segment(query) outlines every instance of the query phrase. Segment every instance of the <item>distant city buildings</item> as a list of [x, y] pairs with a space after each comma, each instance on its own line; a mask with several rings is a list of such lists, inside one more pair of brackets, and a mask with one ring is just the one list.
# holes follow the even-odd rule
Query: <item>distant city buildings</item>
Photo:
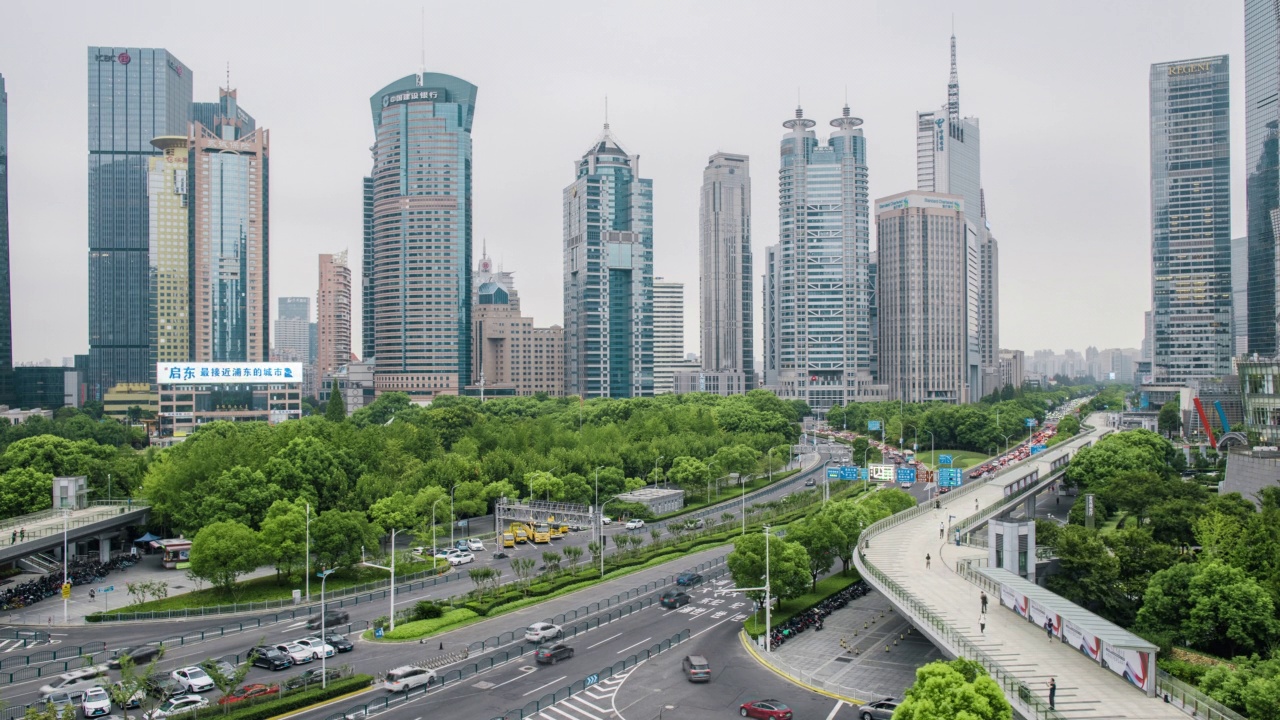
[[[1267, 358], [1275, 357], [1280, 349], [1277, 345], [1277, 295], [1280, 291], [1276, 281], [1276, 227], [1280, 220], [1280, 101], [1280, 16], [1274, 3], [1267, 0], [1244, 0], [1246, 154], [1247, 260], [1242, 263], [1232, 255], [1232, 293], [1236, 300], [1235, 316], [1237, 323], [1235, 354], [1239, 355], [1245, 352]], [[1226, 95], [1226, 57], [1222, 61], [1222, 89], [1213, 96]], [[1222, 100], [1220, 116], [1227, 116], [1226, 99]], [[1247, 299], [1243, 308], [1238, 306], [1241, 290]], [[1228, 155], [1223, 151], [1221, 163], [1227, 163]], [[1233, 252], [1239, 253], [1239, 246], [1234, 244]], [[1225, 126], [1218, 135], [1225, 136]]]
[[157, 362], [179, 362], [191, 359], [191, 266], [189, 229], [190, 195], [188, 191], [189, 167], [188, 138], [183, 135], [156, 137], [150, 142], [164, 154], [148, 156], [147, 197], [150, 222], [149, 231], [151, 296], [154, 300], [153, 314], [152, 352]]
[[13, 359], [11, 309], [8, 203], [8, 179], [7, 94], [4, 77], [0, 73], [0, 404], [11, 404], [16, 401]]
[[614, 137], [606, 121], [603, 132], [576, 164], [574, 181], [563, 190], [564, 244], [563, 296], [565, 329], [565, 393], [585, 398], [603, 397], [622, 398], [654, 395], [653, 187], [652, 180], [640, 177], [639, 156], [629, 154]]
[[653, 314], [654, 394], [672, 393], [674, 389], [673, 376], [677, 369], [689, 365], [684, 356], [684, 283], [666, 282], [656, 277], [653, 286]]
[[352, 275], [347, 263], [347, 252], [320, 255], [317, 297], [317, 351], [315, 359], [315, 375], [320, 378], [337, 372], [338, 368], [352, 362]]
[[518, 294], [514, 287], [513, 273], [495, 269], [486, 252], [482, 254], [475, 278], [472, 315], [473, 321], [472, 376], [475, 382], [466, 389], [467, 394], [487, 397], [504, 396], [530, 396], [541, 393], [554, 397], [564, 396], [564, 334], [561, 326], [535, 327], [532, 317], [522, 316]]
[[716, 153], [710, 157], [703, 174], [700, 203], [699, 283], [700, 329], [702, 369], [718, 373], [736, 371], [745, 377], [736, 386], [754, 388], [755, 370], [754, 366], [753, 281], [751, 237], [751, 189], [748, 156], [726, 153]]

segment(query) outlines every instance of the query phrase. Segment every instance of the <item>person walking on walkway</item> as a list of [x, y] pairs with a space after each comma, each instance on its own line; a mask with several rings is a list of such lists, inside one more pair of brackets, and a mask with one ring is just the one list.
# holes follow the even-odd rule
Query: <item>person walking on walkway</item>
[[943, 539], [945, 535], [945, 523], [940, 521], [939, 530], [939, 539]]
[[980, 596], [981, 608], [981, 612], [985, 615], [987, 611], [988, 605], [988, 598], [984, 590]]
[[12, 531], [11, 536], [11, 545], [16, 544], [17, 538], [17, 531], [16, 529]]
[[926, 557], [926, 567], [927, 569], [931, 567], [931, 556], [927, 552]]
[[19, 534], [19, 538], [21, 541], [25, 541], [25, 527], [24, 527], [20, 529]]
[[1049, 705], [1050, 709], [1054, 709], [1056, 696], [1056, 683], [1055, 678], [1051, 677], [1048, 684], [1049, 695], [1048, 693], [1049, 701]]
[[985, 626], [987, 623], [987, 616], [985, 606], [979, 618], [980, 633], [985, 635]]
[[979, 510], [979, 502], [977, 498], [975, 498], [975, 512]]
[[1052, 642], [1054, 633], [1054, 625], [1052, 617], [1047, 617], [1044, 626], [1046, 630], [1049, 642]]

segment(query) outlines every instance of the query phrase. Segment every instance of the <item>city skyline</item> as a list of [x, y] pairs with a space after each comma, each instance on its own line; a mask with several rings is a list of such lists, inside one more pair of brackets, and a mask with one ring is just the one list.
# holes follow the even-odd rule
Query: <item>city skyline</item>
[[[1149, 193], [1143, 170], [1143, 104], [1145, 67], [1164, 58], [1240, 52], [1241, 7], [1211, 14], [1189, 3], [1172, 24], [1135, 8], [1108, 17], [1107, 27], [1087, 29], [1095, 37], [1137, 33], [1124, 53], [1081, 54], [1055, 35], [1033, 46], [1004, 31], [1014, 24], [1035, 22], [1039, 11], [1019, 7], [1001, 25], [987, 7], [956, 16], [966, 106], [981, 110], [986, 131], [984, 184], [994, 203], [1002, 246], [1002, 346], [1137, 345], [1148, 287], [1133, 272], [1148, 262]], [[911, 187], [913, 143], [905, 127], [916, 110], [936, 104], [946, 76], [950, 14], [939, 12], [933, 25], [878, 18], [881, 35], [838, 71], [818, 66], [799, 74], [749, 65], [741, 75], [775, 83], [776, 92], [752, 95], [736, 82], [727, 91], [684, 80], [693, 75], [665, 60], [651, 67], [571, 72], [553, 90], [546, 110], [488, 59], [444, 35], [428, 42], [427, 67], [468, 77], [504, 106], [528, 108], [548, 141], [528, 150], [522, 168], [504, 171], [498, 144], [497, 118], [479, 119], [476, 166], [476, 235], [492, 239], [497, 262], [526, 269], [525, 311], [545, 326], [562, 321], [553, 254], [559, 234], [555, 189], [563, 185], [564, 144], [580, 149], [581, 135], [599, 127], [605, 94], [610, 95], [615, 124], [629, 143], [643, 148], [657, 190], [655, 273], [696, 286], [697, 185], [707, 153], [717, 148], [757, 156], [759, 172], [774, 173], [771, 148], [775, 118], [793, 108], [796, 84], [807, 107], [837, 106], [846, 89], [870, 128], [873, 197]], [[364, 42], [375, 32], [367, 22], [353, 17], [341, 33], [312, 27], [312, 42], [338, 41], [369, 49], [353, 58], [300, 53], [331, 86], [325, 102], [335, 113], [319, 122], [305, 110], [302, 93], [312, 84], [285, 80], [298, 61], [275, 52], [219, 46], [216, 20], [206, 37], [186, 37], [165, 47], [195, 70], [196, 97], [209, 97], [225, 80], [226, 61], [231, 61], [231, 78], [278, 133], [273, 153], [289, 155], [272, 170], [273, 294], [313, 295], [314, 273], [294, 273], [290, 258], [317, 246], [359, 254], [361, 177], [367, 172], [367, 114], [355, 129], [345, 126], [360, 113], [367, 88], [416, 68], [422, 41], [411, 29], [390, 48]], [[23, 68], [16, 58], [31, 42], [22, 37], [0, 49], [0, 68], [9, 84], [11, 171], [25, 180], [11, 184], [11, 234], [14, 242], [15, 356], [23, 362], [84, 352], [83, 256], [67, 243], [84, 235], [87, 210], [74, 178], [63, 171], [83, 132], [65, 142], [37, 115], [84, 117], [83, 92], [55, 98], [36, 89], [51, 84], [47, 74], [75, 64], [86, 46], [112, 40], [158, 44], [169, 24], [150, 18], [124, 24], [86, 4], [51, 37], [55, 19], [37, 7], [10, 10], [40, 44], [42, 66]], [[1105, 110], [1116, 125], [1115, 137], [1089, 136], [1091, 146], [1079, 161], [1067, 157], [1053, 131], [1063, 120], [1044, 117], [1041, 101], [1050, 89], [1077, 114]], [[1014, 300], [1029, 293], [1067, 293], [1081, 273], [1096, 273], [1116, 286], [1117, 297], [1083, 301], [1080, 315], [1052, 325], [1037, 322], [1035, 306]], [[696, 67], [709, 62], [689, 41], [689, 32], [712, 19], [709, 8], [690, 15], [687, 28], [659, 28], [627, 12], [600, 18], [593, 9], [569, 22], [642, 23], [639, 44], [664, 43]], [[774, 189], [767, 182], [753, 196], [753, 249], [757, 257], [777, 236]], [[1038, 221], [1060, 202], [1093, 208], [1071, 236]], [[65, 297], [44, 298], [34, 272], [48, 255], [67, 272]], [[1010, 51], [1046, 59], [1037, 78], [1010, 76], [999, 64]], [[1061, 257], [1048, 278], [1015, 271], [1062, 247], [1080, 248], [1079, 257]], [[558, 52], [545, 39], [517, 41], [540, 63], [556, 62]], [[767, 21], [734, 17], [730, 23], [753, 38], [765, 38]], [[1243, 163], [1232, 158], [1237, 173], [1234, 224], [1243, 222]], [[904, 70], [890, 74], [859, 70], [858, 63], [880, 58]], [[469, 11], [443, 7], [438, 23], [470, 21]], [[1110, 177], [1081, 182], [1086, 159]], [[1232, 133], [1243, 133], [1242, 103], [1233, 102]], [[37, 328], [51, 313], [66, 331], [42, 333]], [[518, 13], [492, 32], [505, 39], [521, 20]], [[697, 347], [697, 323], [686, 323], [685, 345]], [[260, 28], [281, 27], [283, 13], [266, 14]], [[332, 151], [313, 159], [303, 150], [320, 142]], [[1085, 9], [1080, 20], [1095, 24], [1101, 5]], [[45, 317], [24, 317], [23, 309], [39, 305]], [[81, 70], [67, 74], [71, 90], [82, 80]], [[56, 218], [46, 211], [52, 196], [61, 206]], [[681, 118], [691, 114], [704, 118], [693, 127]], [[646, 99], [644, 91], [661, 85], [661, 95]], [[1088, 256], [1108, 252], [1102, 267]], [[259, 28], [240, 28], [250, 41]]]

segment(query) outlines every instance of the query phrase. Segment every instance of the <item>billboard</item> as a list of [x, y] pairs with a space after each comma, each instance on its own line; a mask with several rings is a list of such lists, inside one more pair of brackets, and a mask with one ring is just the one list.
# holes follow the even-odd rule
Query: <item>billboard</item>
[[890, 464], [871, 464], [869, 467], [869, 476], [871, 480], [886, 481], [893, 481], [895, 474], [895, 466]]
[[1083, 654], [1093, 660], [1098, 660], [1101, 650], [1101, 641], [1095, 636], [1069, 621], [1063, 620], [1062, 625], [1062, 638], [1065, 643], [1078, 650]]
[[1031, 454], [1037, 454], [1046, 450], [1046, 444], [1034, 444], [1030, 446]]
[[1027, 598], [1008, 585], [1001, 584], [1001, 604], [1012, 609], [1021, 616], [1026, 617], [1028, 613]]
[[1061, 633], [1061, 622], [1056, 613], [1034, 601], [1029, 601], [1029, 609], [1028, 616], [1034, 625], [1043, 629], [1047, 619], [1052, 620], [1054, 624], [1054, 634], [1057, 635]]
[[916, 480], [916, 470], [913, 468], [896, 468], [896, 479], [899, 484], [908, 485], [914, 484]]
[[1154, 679], [1148, 670], [1152, 653], [1125, 648], [1118, 648], [1103, 642], [1103, 666], [1113, 671], [1127, 681], [1144, 690], [1150, 690], [1149, 685]]
[[277, 383], [301, 383], [303, 379], [303, 364], [291, 362], [267, 362], [263, 363], [241, 362], [189, 362], [185, 363], [157, 363], [157, 385], [184, 384], [254, 384]]
[[881, 421], [877, 420], [869, 420], [868, 423], [868, 431], [874, 431], [881, 430]]

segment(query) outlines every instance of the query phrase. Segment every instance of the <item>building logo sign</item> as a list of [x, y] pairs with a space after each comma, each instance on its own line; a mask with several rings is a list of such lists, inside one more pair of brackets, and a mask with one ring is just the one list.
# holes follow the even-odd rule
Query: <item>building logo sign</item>
[[[180, 77], [182, 77], [184, 73], [183, 67], [179, 64], [170, 59], [168, 62], [168, 67], [176, 73]], [[127, 58], [127, 55], [123, 56]]]
[[1212, 66], [1211, 62], [1203, 62], [1201, 63], [1194, 63], [1179, 65], [1169, 66], [1168, 71], [1168, 76], [1175, 76], [1201, 73], [1210, 71]]
[[131, 61], [131, 56], [126, 52], [122, 52], [117, 55], [109, 54], [97, 54], [94, 59], [98, 62], [117, 62], [123, 65], [128, 65]]
[[189, 363], [157, 363], [157, 383], [161, 385], [184, 384], [231, 384], [300, 383], [303, 379], [303, 365], [299, 363], [277, 362], [264, 363], [234, 362], [208, 363], [193, 362]]
[[217, 139], [215, 140], [209, 140], [203, 143], [204, 147], [211, 149], [215, 149], [239, 151], [255, 151], [256, 147], [254, 143], [244, 141], [226, 140]]
[[944, 126], [944, 119], [940, 118], [935, 121], [937, 126], [936, 133], [936, 152], [944, 152], [944, 143], [945, 133], [943, 128]]
[[427, 101], [447, 101], [447, 90], [440, 88], [423, 88], [425, 89], [387, 94], [382, 97], [382, 107], [410, 102]]
[[880, 203], [876, 207], [877, 213], [886, 211], [899, 210], [912, 207], [921, 207], [939, 209], [950, 211], [963, 211], [963, 201], [925, 195], [911, 194], [905, 197]]

